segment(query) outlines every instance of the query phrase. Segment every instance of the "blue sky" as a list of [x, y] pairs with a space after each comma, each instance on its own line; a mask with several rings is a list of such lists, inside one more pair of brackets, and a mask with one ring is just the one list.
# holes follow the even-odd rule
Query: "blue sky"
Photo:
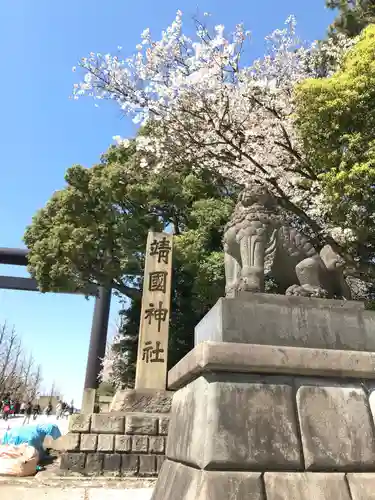
[[[333, 15], [324, 8], [324, 0], [236, 0], [232, 1], [146, 0], [139, 2], [124, 0], [64, 0], [56, 1], [4, 0], [1, 7], [0, 20], [0, 47], [2, 74], [0, 81], [0, 147], [1, 153], [0, 246], [21, 247], [24, 230], [36, 210], [43, 206], [53, 192], [64, 185], [64, 171], [73, 164], [78, 163], [88, 166], [96, 162], [112, 141], [113, 135], [130, 136], [134, 134], [134, 127], [130, 120], [121, 117], [119, 110], [110, 104], [96, 108], [88, 98], [77, 101], [67, 99], [78, 76], [70, 70], [80, 58], [91, 51], [104, 53], [114, 51], [121, 45], [125, 54], [130, 55], [134, 50], [144, 28], [150, 27], [155, 35], [170, 23], [177, 9], [181, 9], [186, 16], [207, 11], [213, 13], [213, 20], [230, 28], [242, 20], [253, 33], [252, 54], [257, 57], [263, 53], [263, 38], [274, 29], [281, 26], [290, 13], [296, 14], [300, 34], [306, 41], [322, 37]], [[43, 366], [44, 384], [47, 389], [54, 379], [67, 400], [73, 398], [79, 406], [81, 399], [94, 300], [87, 301], [84, 297], [0, 290], [0, 320], [14, 324], [26, 347]], [[22, 268], [1, 266], [0, 274], [26, 275]], [[119, 304], [112, 302], [110, 333], [114, 332]]]

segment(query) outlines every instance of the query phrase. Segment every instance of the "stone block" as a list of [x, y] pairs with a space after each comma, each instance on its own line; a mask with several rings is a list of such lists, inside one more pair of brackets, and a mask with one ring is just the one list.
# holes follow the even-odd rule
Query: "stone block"
[[158, 475], [160, 471], [162, 467], [162, 466], [166, 459], [165, 455], [157, 455], [156, 458], [156, 471]]
[[374, 467], [375, 455], [375, 443], [373, 425], [368, 407], [366, 395], [361, 387], [337, 387], [301, 386], [297, 392], [297, 402], [306, 470], [359, 471], [364, 471]]
[[158, 431], [158, 420], [156, 417], [137, 415], [130, 415], [126, 417], [126, 425], [125, 430], [126, 434], [152, 435], [156, 435]]
[[162, 435], [166, 435], [168, 434], [169, 422], [170, 418], [168, 417], [162, 417], [160, 418], [159, 419], [159, 434]]
[[80, 445], [80, 435], [75, 433], [66, 433], [68, 434], [62, 436], [62, 442], [60, 448], [61, 451], [79, 451]]
[[146, 436], [133, 436], [132, 441], [132, 452], [135, 453], [146, 453], [148, 452], [149, 444], [149, 438]]
[[85, 464], [85, 458], [86, 458], [84, 453], [74, 453], [68, 452], [62, 454], [61, 459], [60, 468], [61, 470], [84, 474]]
[[139, 464], [139, 456], [137, 455], [129, 454], [125, 454], [123, 455], [122, 456], [122, 460], [121, 471], [123, 476], [135, 476], [138, 474]]
[[76, 433], [70, 433], [63, 435], [58, 438], [54, 440], [51, 436], [46, 436], [45, 441], [44, 439], [43, 445], [44, 449], [49, 449], [57, 451], [79, 451], [80, 447], [80, 434]]
[[106, 434], [123, 434], [125, 425], [125, 418], [124, 416], [109, 414], [94, 414], [92, 417], [91, 431], [93, 432]]
[[120, 412], [159, 413], [170, 413], [173, 392], [169, 391], [141, 389], [134, 389], [132, 390], [125, 390], [117, 391], [113, 399], [110, 409], [111, 412]]
[[243, 344], [207, 341], [199, 344], [193, 349], [168, 372], [168, 387], [175, 389], [182, 387], [200, 375], [208, 372], [245, 373], [276, 375], [293, 375], [327, 377], [332, 378], [375, 379], [375, 352], [348, 351], [329, 349], [318, 349], [298, 347]]
[[231, 299], [221, 298], [195, 328], [195, 346], [204, 341], [231, 342], [267, 345], [367, 351], [375, 351], [375, 337], [373, 333], [375, 326], [375, 313], [363, 310], [363, 305], [354, 302], [322, 299], [314, 299], [299, 297], [290, 297], [267, 294], [246, 294], [246, 298], [239, 298]]
[[351, 500], [375, 500], [375, 473], [349, 473], [346, 475], [351, 495]]
[[256, 383], [246, 375], [234, 377], [228, 374], [222, 377], [216, 374], [208, 374], [197, 379], [176, 393], [173, 400], [166, 455], [170, 459], [204, 469], [217, 469], [222, 470], [239, 468], [243, 470], [276, 470], [297, 470], [302, 468], [302, 453], [298, 435], [292, 388], [287, 385], [280, 385]]
[[145, 476], [143, 477], [151, 476], [155, 476], [156, 474], [156, 456], [154, 455], [140, 455], [139, 458], [139, 476]]
[[132, 438], [131, 436], [121, 435], [116, 435], [115, 438], [115, 451], [118, 452], [125, 453], [129, 453], [131, 450], [132, 442]]
[[256, 473], [227, 471], [201, 471], [201, 483], [197, 492], [197, 498], [202, 499], [224, 499], [247, 500], [266, 500], [263, 494], [263, 487], [260, 473]]
[[96, 450], [98, 437], [96, 434], [82, 434], [81, 438], [80, 449], [82, 451], [94, 451]]
[[72, 414], [69, 418], [69, 432], [76, 433], [86, 433], [90, 432], [91, 419], [91, 415], [87, 414], [80, 413], [78, 414]]
[[[205, 499], [198, 499], [197, 492], [202, 472], [197, 470], [169, 460], [166, 460], [163, 464], [154, 490], [152, 500], [207, 500]], [[214, 500], [221, 500], [220, 496], [219, 498]], [[172, 407], [172, 414], [173, 412], [173, 405]]]
[[351, 500], [344, 474], [338, 473], [276, 473], [266, 472], [264, 478], [266, 496], [267, 500], [311, 500], [315, 499], [320, 500]]
[[87, 453], [86, 458], [85, 473], [89, 475], [99, 475], [102, 473], [103, 467], [104, 455], [101, 453]]
[[216, 471], [205, 471], [199, 470], [167, 460], [165, 461], [158, 477], [153, 496], [153, 500], [237, 500], [265, 500], [261, 478], [261, 474], [252, 472]]
[[98, 437], [97, 450], [100, 452], [109, 452], [114, 450], [114, 440], [115, 436], [114, 435], [106, 434], [100, 434]]
[[104, 454], [103, 471], [105, 475], [109, 475], [118, 476], [121, 474], [121, 470], [122, 456], [121, 454], [112, 453], [110, 454]]
[[149, 451], [150, 453], [161, 454], [165, 453], [165, 437], [161, 436], [153, 436], [149, 438]]

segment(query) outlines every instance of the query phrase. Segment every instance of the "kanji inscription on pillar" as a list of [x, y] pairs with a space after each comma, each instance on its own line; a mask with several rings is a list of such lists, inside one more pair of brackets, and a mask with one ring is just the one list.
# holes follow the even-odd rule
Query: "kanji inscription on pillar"
[[173, 235], [166, 233], [157, 233], [150, 231], [148, 235], [146, 251], [143, 290], [139, 337], [135, 389], [166, 389], [167, 377], [167, 363], [171, 289]]

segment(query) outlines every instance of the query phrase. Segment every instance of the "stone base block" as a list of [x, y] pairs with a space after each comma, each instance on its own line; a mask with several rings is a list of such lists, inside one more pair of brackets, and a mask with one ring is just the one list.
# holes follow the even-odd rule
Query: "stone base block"
[[[268, 500], [333, 500], [352, 500], [346, 480], [345, 475], [337, 473], [267, 473], [264, 475], [265, 491], [265, 498]], [[370, 500], [372, 497], [364, 497], [360, 500]]]
[[285, 384], [265, 383], [252, 379], [247, 375], [238, 377], [227, 374], [212, 374], [203, 375], [175, 393], [173, 401], [166, 455], [170, 459], [203, 469], [218, 470], [301, 470], [303, 466], [302, 459], [302, 449], [297, 429], [297, 420], [292, 386]]
[[170, 461], [166, 460], [161, 469], [158, 480], [151, 500], [244, 500], [264, 500], [261, 473], [203, 471]]
[[294, 376], [276, 376], [220, 372], [206, 372], [175, 393], [173, 400], [166, 454], [168, 459], [204, 470], [243, 470], [251, 472], [262, 471], [370, 472], [375, 472], [375, 445], [374, 420], [369, 399], [374, 382], [361, 380], [353, 381]]
[[375, 470], [375, 451], [374, 422], [369, 406], [367, 393], [359, 384], [358, 387], [347, 385], [332, 387], [305, 385], [299, 388], [296, 395], [297, 409], [300, 425], [305, 463], [305, 469], [311, 471], [318, 470], [337, 471], [358, 471]]
[[88, 453], [86, 456], [86, 460], [85, 469], [84, 471], [86, 475], [99, 475], [101, 474], [103, 470], [104, 454], [100, 453]]
[[70, 453], [64, 453], [61, 458], [61, 462], [60, 469], [70, 472], [83, 474], [85, 469], [85, 460], [86, 458], [84, 453], [74, 453], [68, 452]]
[[104, 474], [107, 475], [117, 476], [121, 475], [122, 456], [121, 454], [113, 453], [104, 454], [103, 471]]
[[113, 399], [110, 409], [111, 412], [129, 412], [152, 413], [170, 413], [173, 392], [169, 391], [143, 390], [133, 390], [125, 390], [117, 391]]
[[367, 473], [361, 474], [347, 474], [346, 477], [349, 487], [351, 495], [351, 500], [373, 500], [375, 497], [375, 474]]
[[245, 298], [226, 299], [221, 298], [195, 328], [195, 346], [204, 341], [231, 342], [281, 346], [307, 347], [312, 348], [369, 351], [375, 351], [375, 314], [370, 311], [365, 311], [362, 303], [356, 302], [296, 297], [289, 297], [265, 294], [253, 294], [247, 293]]
[[375, 474], [314, 473], [305, 472], [301, 473], [295, 472], [267, 472], [263, 475], [255, 472], [221, 471], [203, 471], [178, 463], [166, 460], [161, 469], [155, 489], [151, 500], [294, 500], [355, 500], [374, 500]]

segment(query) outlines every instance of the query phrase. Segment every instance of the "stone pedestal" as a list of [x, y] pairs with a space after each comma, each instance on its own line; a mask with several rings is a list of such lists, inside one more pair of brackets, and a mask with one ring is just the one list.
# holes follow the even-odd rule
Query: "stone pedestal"
[[[310, 500], [330, 500], [334, 497], [341, 500], [372, 500], [375, 483], [375, 352], [371, 352], [372, 341], [368, 325], [373, 321], [372, 314], [364, 311], [358, 304], [294, 298], [295, 304], [288, 298], [262, 295], [255, 298], [253, 303], [239, 299], [222, 299], [198, 326], [196, 333], [217, 338], [218, 333], [230, 342], [208, 340], [199, 344], [168, 373], [169, 388], [178, 389], [173, 399], [166, 455], [152, 500]], [[261, 304], [272, 305], [273, 314], [266, 314]], [[237, 343], [229, 336], [237, 331], [243, 343]], [[228, 311], [237, 311], [231, 325]], [[269, 337], [260, 335], [262, 327]], [[279, 322], [276, 314], [279, 309]]]
[[171, 407], [173, 392], [162, 390], [137, 389], [129, 390], [125, 390], [117, 391], [110, 407], [110, 412], [132, 412], [155, 413], [170, 413]]
[[220, 299], [195, 328], [195, 346], [204, 341], [216, 341], [285, 346], [346, 350], [375, 351], [375, 313], [364, 310], [364, 306], [361, 302], [318, 299], [276, 295], [248, 293], [237, 299]]

